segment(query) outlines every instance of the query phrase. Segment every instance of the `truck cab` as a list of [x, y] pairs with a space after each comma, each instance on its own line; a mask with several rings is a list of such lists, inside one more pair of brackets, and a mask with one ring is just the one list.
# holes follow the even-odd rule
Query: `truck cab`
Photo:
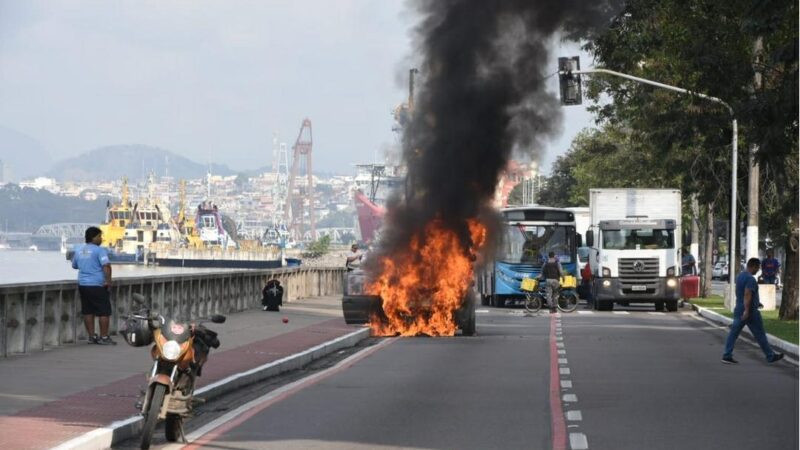
[[677, 311], [680, 290], [678, 277], [680, 268], [679, 242], [680, 238], [679, 229], [674, 219], [660, 219], [654, 220], [633, 218], [622, 220], [601, 220], [594, 229], [587, 232], [587, 241], [591, 247], [589, 260], [594, 278], [592, 287], [595, 309], [612, 310], [615, 303], [623, 304], [636, 303], [654, 303], [657, 310], [662, 310], [665, 305], [668, 311]]

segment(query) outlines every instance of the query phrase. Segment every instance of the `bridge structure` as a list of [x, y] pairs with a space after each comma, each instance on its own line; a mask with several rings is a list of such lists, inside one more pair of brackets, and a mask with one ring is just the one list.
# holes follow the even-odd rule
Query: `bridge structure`
[[317, 228], [312, 232], [310, 229], [303, 234], [303, 241], [308, 242], [317, 240], [324, 236], [330, 236], [332, 243], [350, 243], [350, 241], [357, 239], [357, 233], [355, 228], [351, 227], [333, 227], [329, 228]]
[[85, 231], [89, 226], [96, 226], [96, 224], [86, 223], [55, 223], [41, 226], [34, 234], [34, 236], [45, 237], [56, 237], [60, 238], [63, 236], [70, 240], [83, 240]]

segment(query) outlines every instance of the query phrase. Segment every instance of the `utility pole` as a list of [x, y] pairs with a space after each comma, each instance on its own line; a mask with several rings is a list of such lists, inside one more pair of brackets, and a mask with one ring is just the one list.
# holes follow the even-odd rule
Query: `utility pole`
[[[759, 193], [760, 169], [756, 159], [756, 154], [759, 149], [758, 143], [751, 143], [749, 151], [749, 185], [748, 208], [748, 223], [746, 231], [746, 259], [759, 258], [758, 244], [759, 246]], [[759, 35], [754, 44], [754, 75], [752, 96], [755, 100], [762, 87], [762, 76], [761, 71], [762, 65], [763, 39]]]

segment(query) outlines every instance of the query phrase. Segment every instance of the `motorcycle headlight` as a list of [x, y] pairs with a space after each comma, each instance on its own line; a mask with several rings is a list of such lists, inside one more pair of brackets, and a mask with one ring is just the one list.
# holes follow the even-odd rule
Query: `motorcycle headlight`
[[171, 360], [177, 360], [181, 353], [181, 347], [179, 343], [174, 340], [170, 340], [165, 343], [162, 348], [162, 354], [166, 359]]

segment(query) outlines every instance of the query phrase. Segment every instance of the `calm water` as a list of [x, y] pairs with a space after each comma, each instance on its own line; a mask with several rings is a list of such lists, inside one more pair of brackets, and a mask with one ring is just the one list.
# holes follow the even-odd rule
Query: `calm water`
[[[72, 269], [70, 264], [62, 253], [43, 251], [39, 252], [10, 250], [0, 250], [0, 285], [31, 282], [44, 282], [68, 280], [72, 281], [77, 279], [77, 271]], [[146, 267], [131, 265], [113, 265], [113, 278], [136, 277], [158, 275], [215, 272], [225, 271], [228, 269], [199, 269]]]

